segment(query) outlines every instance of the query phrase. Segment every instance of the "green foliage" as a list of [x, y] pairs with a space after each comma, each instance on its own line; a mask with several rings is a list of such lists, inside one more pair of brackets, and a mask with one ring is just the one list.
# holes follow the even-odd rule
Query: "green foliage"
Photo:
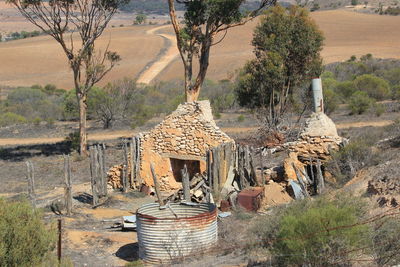
[[375, 103], [373, 106], [373, 108], [374, 112], [377, 117], [380, 117], [385, 111], [386, 110], [384, 105], [380, 103]]
[[400, 85], [400, 68], [391, 68], [391, 69], [384, 71], [382, 75], [382, 78], [389, 82], [391, 86], [393, 86]]
[[358, 77], [354, 80], [354, 86], [355, 86], [357, 90], [364, 91], [371, 97], [377, 100], [381, 100], [386, 99], [390, 96], [390, 87], [388, 83], [388, 82], [383, 79], [370, 74], [365, 74]]
[[44, 88], [38, 85], [27, 88], [23, 87], [14, 89], [10, 91], [4, 104], [6, 112], [11, 112], [22, 116], [32, 121], [36, 118], [44, 120], [51, 118], [54, 120], [61, 118], [62, 108], [62, 101], [64, 90], [57, 89], [55, 86], [47, 85]]
[[340, 103], [340, 99], [339, 95], [335, 93], [335, 91], [329, 88], [325, 89], [324, 90], [324, 105], [325, 113], [329, 115], [337, 109]]
[[349, 102], [349, 107], [351, 111], [351, 114], [362, 114], [368, 110], [374, 103], [373, 99], [369, 97], [367, 93], [363, 91], [357, 91], [350, 97]]
[[267, 110], [268, 125], [277, 126], [285, 113], [290, 103], [289, 99], [301, 88], [305, 88], [305, 84], [309, 77], [318, 77], [322, 72], [322, 64], [320, 53], [322, 49], [323, 37], [315, 23], [309, 16], [307, 11], [297, 6], [286, 9], [278, 5], [265, 12], [267, 13], [261, 20], [260, 24], [256, 27], [252, 43], [254, 47], [255, 59], [248, 62], [241, 71], [238, 77], [236, 92], [237, 99], [240, 105], [249, 108], [263, 110]]
[[35, 126], [39, 126], [42, 120], [41, 118], [37, 117], [32, 120], [34, 121], [32, 121]]
[[132, 115], [131, 120], [131, 128], [134, 129], [138, 127], [142, 126], [150, 119], [155, 115], [154, 109], [152, 107], [142, 105], [144, 106], [140, 106], [140, 108], [137, 112]]
[[1, 127], [18, 124], [22, 124], [27, 123], [27, 119], [24, 117], [20, 115], [11, 112], [7, 112], [5, 113], [1, 113], [0, 116], [0, 127]]
[[392, 7], [390, 6], [385, 10], [384, 14], [395, 16], [396, 16], [400, 15], [400, 7]]
[[241, 122], [245, 121], [245, 116], [244, 115], [240, 115], [237, 117], [237, 121], [240, 122]]
[[368, 238], [368, 233], [369, 227], [366, 225], [356, 225], [365, 213], [365, 204], [357, 198], [342, 195], [334, 198], [322, 197], [311, 199], [307, 199], [294, 202], [287, 207], [277, 207], [270, 216], [266, 216], [259, 220], [252, 228], [252, 232], [257, 238], [262, 240], [262, 246], [268, 248], [275, 256], [273, 259], [274, 266], [336, 266], [338, 257], [346, 267], [352, 256], [352, 250], [361, 247], [367, 246], [370, 242]]
[[135, 24], [139, 24], [139, 25], [143, 23], [146, 23], [147, 17], [145, 14], [138, 14], [135, 19]]
[[[328, 171], [337, 179], [339, 185], [343, 185], [354, 177], [357, 172], [363, 168], [369, 166], [376, 164], [378, 160], [371, 147], [371, 143], [364, 139], [360, 138], [358, 139], [352, 140], [349, 144], [342, 148], [338, 151], [332, 153], [332, 157], [326, 166]], [[370, 139], [371, 142], [371, 138], [367, 138]]]
[[76, 132], [69, 133], [67, 137], [65, 139], [66, 141], [71, 143], [70, 145], [72, 150], [78, 151], [80, 148], [80, 136], [79, 131], [74, 131]]
[[353, 82], [351, 81], [343, 81], [345, 82], [340, 82], [335, 86], [335, 90], [344, 100], [348, 100], [357, 90], [355, 87]]
[[358, 5], [358, 0], [351, 0], [351, 5], [355, 6]]
[[35, 31], [29, 32], [25, 31], [17, 32], [12, 32], [12, 33], [7, 35], [6, 38], [7, 41], [9, 41], [21, 39], [29, 38], [38, 36], [43, 34], [45, 33], [36, 30]]
[[6, 267], [19, 266], [37, 266], [44, 262], [49, 254], [55, 246], [56, 234], [55, 229], [44, 224], [42, 220], [42, 214], [38, 209], [33, 209], [27, 201], [23, 201], [13, 202], [0, 199], [0, 266]]
[[311, 12], [315, 11], [320, 9], [320, 5], [318, 3], [314, 3], [312, 7], [310, 9]]
[[374, 254], [376, 261], [379, 266], [397, 266], [400, 262], [400, 255], [399, 251], [400, 249], [400, 220], [397, 216], [386, 219], [383, 223], [380, 220], [376, 225], [374, 231], [370, 234], [372, 235]]
[[203, 84], [202, 94], [205, 99], [209, 99], [213, 112], [217, 112], [219, 113], [231, 108], [234, 106], [235, 102], [234, 85], [228, 80], [222, 80], [217, 83], [208, 80]]
[[400, 84], [396, 86], [393, 86], [392, 89], [392, 99], [396, 100], [400, 100]]
[[143, 261], [137, 260], [136, 261], [128, 262], [129, 263], [125, 264], [125, 267], [142, 267], [145, 265], [141, 262]]
[[295, 204], [296, 208], [290, 208], [280, 220], [280, 228], [277, 236], [278, 240], [273, 250], [279, 254], [290, 255], [277, 260], [284, 265], [289, 265], [332, 266], [336, 266], [337, 257], [341, 257], [341, 262], [345, 262], [351, 258], [351, 253], [349, 250], [363, 246], [367, 243], [366, 233], [369, 227], [365, 225], [361, 225], [350, 227], [344, 227], [354, 225], [358, 222], [360, 211], [357, 206], [345, 201], [330, 201], [324, 198], [320, 198], [313, 202], [308, 204], [307, 209], [296, 209], [300, 206]]

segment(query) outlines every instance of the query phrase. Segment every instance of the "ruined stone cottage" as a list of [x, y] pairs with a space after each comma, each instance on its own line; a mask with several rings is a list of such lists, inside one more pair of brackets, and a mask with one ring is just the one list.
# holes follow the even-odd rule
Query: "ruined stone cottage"
[[209, 149], [224, 143], [235, 142], [230, 137], [223, 132], [216, 124], [213, 119], [210, 103], [209, 101], [197, 101], [199, 102], [181, 104], [174, 112], [166, 117], [162, 122], [149, 132], [141, 134], [140, 169], [140, 176], [143, 180], [144, 184], [152, 186], [153, 182], [150, 169], [150, 163], [154, 165], [155, 172], [159, 180], [161, 190], [174, 190], [181, 187], [181, 171], [186, 163], [190, 177], [197, 173], [203, 173], [206, 169], [206, 154]]

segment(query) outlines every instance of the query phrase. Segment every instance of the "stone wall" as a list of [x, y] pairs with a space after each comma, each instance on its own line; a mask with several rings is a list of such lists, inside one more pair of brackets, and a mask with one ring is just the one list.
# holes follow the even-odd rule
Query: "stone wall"
[[201, 101], [193, 103], [187, 103], [179, 105], [176, 111], [166, 117], [165, 120], [148, 133], [144, 133], [141, 138], [141, 176], [146, 184], [152, 186], [153, 182], [150, 170], [150, 162], [154, 165], [156, 174], [160, 181], [161, 190], [174, 190], [181, 187], [181, 183], [177, 182], [174, 177], [171, 165], [170, 158], [181, 160], [196, 160], [200, 161], [200, 171], [204, 172], [206, 169], [205, 159], [207, 151], [211, 148], [223, 143], [234, 142], [231, 138], [220, 130], [213, 120], [211, 109], [209, 101]]

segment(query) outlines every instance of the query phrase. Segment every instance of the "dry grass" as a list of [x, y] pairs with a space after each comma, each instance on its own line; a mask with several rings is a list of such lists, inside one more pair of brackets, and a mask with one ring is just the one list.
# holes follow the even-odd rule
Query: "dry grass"
[[[325, 47], [322, 53], [325, 63], [339, 61], [347, 59], [352, 55], [358, 56], [370, 53], [377, 57], [390, 58], [400, 58], [398, 51], [400, 43], [400, 17], [371, 15], [342, 10], [315, 12], [311, 14], [326, 36]], [[33, 38], [0, 44], [0, 85], [15, 86], [52, 83], [67, 89], [72, 87], [71, 79], [72, 75], [68, 68], [65, 58], [57, 44], [47, 36]], [[102, 84], [123, 77], [130, 77], [135, 78], [149, 63], [155, 59], [165, 43], [162, 37], [155, 34], [146, 34], [146, 31], [159, 26], [138, 26], [108, 29], [98, 44], [103, 48], [111, 37], [111, 49], [119, 52], [123, 60], [105, 79]], [[207, 78], [216, 80], [228, 78], [234, 71], [242, 66], [248, 60], [252, 58], [252, 48], [250, 44], [253, 29], [257, 22], [255, 21], [244, 26], [231, 29], [223, 42], [212, 49], [211, 60]], [[157, 76], [155, 80], [167, 80], [183, 77], [182, 64], [178, 56], [174, 61]], [[165, 28], [158, 33], [173, 35], [172, 28]], [[9, 18], [6, 23], [16, 18]]]

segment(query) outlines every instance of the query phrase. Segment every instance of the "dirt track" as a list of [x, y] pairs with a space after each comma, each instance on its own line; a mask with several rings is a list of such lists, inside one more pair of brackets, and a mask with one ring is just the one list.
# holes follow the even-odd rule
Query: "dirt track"
[[166, 50], [162, 52], [158, 59], [149, 66], [146, 66], [146, 69], [142, 72], [137, 80], [137, 83], [142, 84], [148, 84], [163, 70], [179, 55], [176, 45], [176, 40], [175, 36], [169, 34], [161, 33], [156, 33], [160, 30], [171, 26], [166, 24], [165, 26], [161, 26], [147, 31], [146, 34], [155, 34], [161, 37], [167, 41], [167, 47], [163, 48]]

